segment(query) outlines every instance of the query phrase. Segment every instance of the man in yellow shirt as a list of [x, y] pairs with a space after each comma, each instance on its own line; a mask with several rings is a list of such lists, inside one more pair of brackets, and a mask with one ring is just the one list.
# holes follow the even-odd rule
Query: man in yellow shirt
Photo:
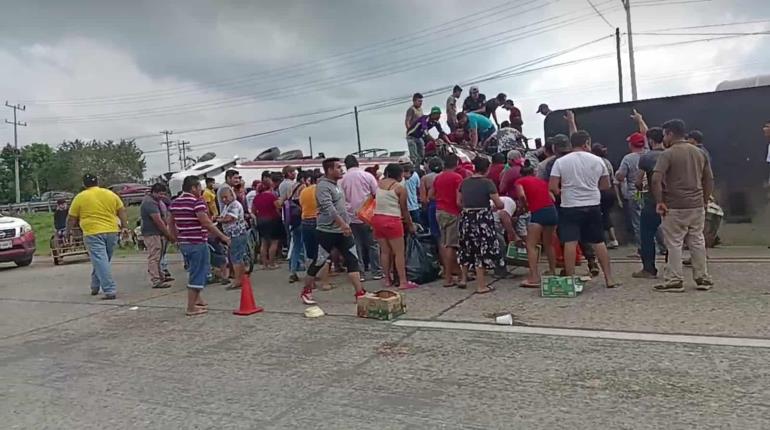
[[216, 193], [214, 190], [214, 186], [215, 182], [214, 178], [205, 178], [206, 187], [202, 194], [203, 199], [207, 205], [209, 216], [213, 219], [219, 215], [217, 203]]
[[67, 237], [72, 228], [79, 224], [84, 236], [84, 242], [88, 250], [92, 265], [91, 282], [91, 294], [96, 295], [102, 290], [104, 300], [114, 300], [116, 296], [116, 286], [112, 276], [110, 263], [120, 230], [127, 230], [128, 225], [126, 211], [122, 200], [114, 193], [107, 189], [99, 187], [97, 177], [87, 173], [83, 179], [85, 190], [81, 191], [73, 200], [68, 214]]

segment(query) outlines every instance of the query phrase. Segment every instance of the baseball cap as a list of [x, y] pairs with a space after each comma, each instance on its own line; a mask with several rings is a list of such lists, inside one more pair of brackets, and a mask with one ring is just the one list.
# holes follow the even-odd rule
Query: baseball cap
[[408, 155], [402, 155], [397, 159], [398, 164], [404, 164], [411, 163], [411, 160]]
[[639, 132], [636, 132], [632, 134], [626, 139], [628, 143], [629, 143], [633, 146], [639, 148], [643, 147], [645, 145], [646, 141], [645, 135]]
[[88, 173], [83, 176], [83, 182], [84, 186], [89, 187], [95, 186], [98, 185], [98, 180], [96, 176], [92, 174]]
[[540, 104], [536, 113], [547, 114], [550, 110], [548, 105], [544, 103], [543, 103], [541, 104]]
[[430, 111], [430, 113], [431, 115], [436, 114], [441, 114], [441, 110], [440, 107], [436, 106], [433, 106]]
[[470, 92], [479, 92], [479, 90], [478, 86], [471, 86], [470, 88]]

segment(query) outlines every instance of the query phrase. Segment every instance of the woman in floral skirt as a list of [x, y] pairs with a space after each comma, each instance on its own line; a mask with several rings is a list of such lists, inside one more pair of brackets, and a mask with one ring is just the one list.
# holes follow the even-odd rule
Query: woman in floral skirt
[[496, 209], [503, 209], [504, 205], [493, 182], [486, 177], [490, 164], [489, 160], [483, 157], [478, 157], [473, 160], [475, 171], [473, 175], [462, 182], [458, 194], [458, 203], [462, 208], [459, 224], [460, 247], [458, 257], [462, 265], [475, 267], [477, 285], [476, 294], [483, 294], [495, 291], [493, 287], [486, 285], [485, 279], [486, 269], [493, 269], [500, 258], [500, 248], [495, 230], [493, 214], [490, 205], [490, 199]]

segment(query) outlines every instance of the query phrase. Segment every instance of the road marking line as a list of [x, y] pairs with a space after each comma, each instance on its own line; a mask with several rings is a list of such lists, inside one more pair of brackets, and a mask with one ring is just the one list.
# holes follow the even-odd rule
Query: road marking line
[[770, 348], [770, 339], [708, 336], [649, 333], [578, 329], [517, 326], [507, 326], [479, 323], [470, 323], [441, 321], [397, 320], [393, 324], [400, 327], [464, 330], [554, 336], [577, 337], [602, 339], [636, 341], [678, 343], [697, 344], [719, 346]]

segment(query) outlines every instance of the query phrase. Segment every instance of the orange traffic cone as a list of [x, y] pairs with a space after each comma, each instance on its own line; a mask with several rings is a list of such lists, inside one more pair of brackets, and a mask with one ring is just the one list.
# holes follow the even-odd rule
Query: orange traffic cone
[[233, 312], [236, 315], [245, 316], [261, 312], [265, 309], [256, 305], [249, 276], [245, 274], [242, 277], [240, 307]]

